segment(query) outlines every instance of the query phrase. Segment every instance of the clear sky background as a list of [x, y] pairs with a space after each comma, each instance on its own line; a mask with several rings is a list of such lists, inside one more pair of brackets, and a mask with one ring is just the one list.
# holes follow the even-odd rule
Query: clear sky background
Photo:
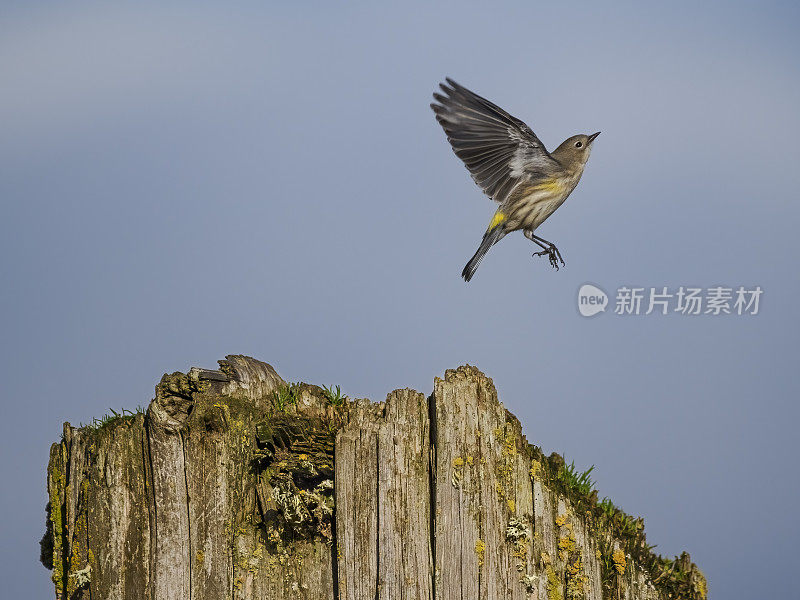
[[[0, 317], [2, 321], [0, 463], [2, 467], [0, 576], [4, 597], [50, 597], [53, 588], [37, 556], [44, 523], [46, 461], [66, 419], [76, 425], [108, 411], [148, 404], [161, 373], [214, 364], [227, 353], [245, 353], [272, 363], [286, 380], [341, 385], [346, 394], [379, 400], [397, 386], [431, 392], [433, 377], [468, 361], [493, 377], [505, 405], [521, 418], [530, 441], [595, 470], [599, 490], [628, 512], [645, 517], [648, 539], [664, 555], [687, 550], [706, 573], [715, 599], [787, 598], [796, 595], [799, 482], [797, 441], [800, 278], [797, 267], [800, 169], [800, 10], [791, 3], [581, 3], [525, 2], [386, 6], [382, 3], [200, 4], [4, 3], [0, 15]], [[519, 233], [493, 248], [470, 285], [459, 278], [494, 209], [452, 153], [428, 106], [431, 92], [445, 76], [453, 77], [527, 122], [551, 150], [572, 133], [602, 131], [578, 190], [538, 233], [557, 242], [568, 266], [553, 272]], [[762, 286], [759, 316], [579, 316], [576, 289], [589, 280], [611, 292], [626, 286]]]

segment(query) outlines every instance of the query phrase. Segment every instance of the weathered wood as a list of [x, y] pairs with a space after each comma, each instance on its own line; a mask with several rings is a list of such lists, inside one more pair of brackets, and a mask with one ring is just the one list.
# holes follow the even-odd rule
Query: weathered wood
[[191, 574], [190, 530], [187, 481], [187, 468], [183, 434], [178, 425], [173, 425], [166, 417], [162, 417], [157, 399], [151, 406], [147, 428], [155, 511], [152, 561], [153, 591], [154, 598], [190, 598]]
[[499, 403], [493, 382], [474, 367], [461, 367], [436, 380], [430, 397], [408, 389], [391, 392], [385, 402], [347, 401], [314, 385], [285, 383], [269, 365], [244, 356], [227, 356], [218, 370], [197, 369], [163, 376], [146, 414], [118, 416], [90, 428], [65, 425], [62, 443], [52, 445], [46, 483], [49, 497], [47, 532], [42, 542], [43, 561], [50, 569], [58, 599], [133, 599], [408, 600], [518, 599], [654, 600], [662, 598], [706, 599], [706, 580], [686, 554], [671, 562], [651, 554], [639, 522], [571, 483], [561, 456], [546, 456], [522, 436], [520, 423]]
[[198, 381], [214, 381], [225, 382], [229, 381], [230, 377], [220, 370], [216, 370], [204, 369], [196, 367], [192, 367], [188, 374], [191, 379]]
[[[436, 379], [434, 393], [436, 416], [436, 521], [437, 570], [440, 580], [438, 597], [443, 599], [471, 597], [486, 598], [524, 598], [527, 592], [522, 579], [530, 572], [529, 553], [532, 494], [527, 465], [519, 460], [521, 440], [518, 423], [507, 418], [505, 409], [500, 405], [492, 382], [476, 369], [463, 367], [446, 373], [444, 380]], [[523, 533], [517, 538], [509, 539], [506, 529], [515, 523]], [[456, 555], [462, 556], [461, 562], [451, 560]]]
[[[134, 600], [147, 598], [151, 577], [149, 561], [126, 562], [126, 555], [149, 556], [151, 537], [145, 479], [142, 475], [145, 458], [143, 442], [144, 416], [138, 415], [124, 431], [125, 435], [110, 436], [99, 439], [91, 450], [92, 461], [87, 461], [87, 474], [85, 490], [88, 519], [88, 547], [93, 550], [92, 575], [94, 597]], [[98, 553], [93, 549], [105, 549]]]
[[411, 599], [427, 600], [433, 598], [432, 555], [430, 540], [430, 439], [428, 402], [424, 395], [407, 389], [391, 392], [384, 404], [360, 406], [336, 438], [336, 481], [339, 597], [350, 600]]
[[429, 411], [428, 402], [423, 394], [407, 389], [394, 391], [387, 397], [384, 417], [378, 429], [378, 475], [377, 486], [378, 508], [378, 590], [380, 599], [407, 599], [428, 600], [433, 598], [433, 579], [432, 574], [430, 469], [431, 465]]
[[378, 498], [377, 493], [378, 471], [377, 410], [370, 406], [361, 404], [353, 409], [354, 419], [338, 433], [336, 443], [336, 514], [339, 599], [346, 600], [375, 599], [378, 595]]
[[223, 534], [231, 529], [231, 517], [233, 512], [230, 482], [237, 462], [231, 459], [237, 443], [225, 425], [229, 417], [227, 406], [208, 407], [208, 426], [189, 427], [185, 436], [186, 476], [188, 503], [190, 588], [194, 598], [224, 598], [231, 595], [233, 572], [231, 557], [231, 537]]

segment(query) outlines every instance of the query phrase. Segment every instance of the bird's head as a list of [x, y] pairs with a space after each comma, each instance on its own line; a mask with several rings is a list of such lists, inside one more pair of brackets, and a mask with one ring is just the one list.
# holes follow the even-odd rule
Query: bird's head
[[601, 133], [597, 132], [590, 135], [584, 134], [575, 135], [567, 139], [558, 146], [552, 154], [562, 165], [568, 168], [583, 168], [588, 160], [594, 140]]

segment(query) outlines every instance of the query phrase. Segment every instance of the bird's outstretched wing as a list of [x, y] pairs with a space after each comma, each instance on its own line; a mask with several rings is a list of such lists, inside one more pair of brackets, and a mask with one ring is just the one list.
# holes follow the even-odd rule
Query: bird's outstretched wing
[[542, 143], [528, 126], [496, 105], [447, 78], [447, 84], [439, 84], [445, 95], [437, 93], [432, 94], [438, 103], [431, 104], [437, 120], [443, 128], [455, 153], [466, 165], [474, 180], [489, 197], [501, 204], [519, 182], [549, 174], [558, 168], [558, 164], [547, 151]]

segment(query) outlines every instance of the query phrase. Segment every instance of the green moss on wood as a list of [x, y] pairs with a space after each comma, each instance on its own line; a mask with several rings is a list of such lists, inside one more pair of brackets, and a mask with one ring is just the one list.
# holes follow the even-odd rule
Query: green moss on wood
[[547, 594], [548, 600], [563, 600], [561, 581], [553, 568], [551, 564], [547, 564], [545, 568], [546, 569], [547, 583]]
[[[645, 571], [661, 596], [691, 600], [705, 600], [707, 589], [705, 579], [686, 553], [673, 559], [667, 559], [653, 552], [654, 547], [647, 543], [643, 519], [632, 517], [617, 507], [607, 498], [600, 500], [590, 476], [591, 470], [580, 472], [576, 470], [573, 463], [567, 464], [557, 452], [546, 456], [538, 446], [530, 445], [528, 450], [531, 461], [530, 475], [533, 480], [537, 480], [567, 500], [576, 512], [585, 519], [590, 534], [594, 535], [601, 550], [601, 564], [604, 594], [609, 598], [620, 592], [621, 578], [616, 572], [614, 560], [614, 540], [619, 545], [624, 555], [630, 556], [637, 566]], [[563, 559], [570, 553], [570, 538], [562, 536], [558, 540]]]
[[51, 535], [51, 539], [49, 543], [52, 552], [49, 563], [52, 570], [51, 579], [54, 584], [57, 595], [64, 593], [65, 573], [68, 564], [65, 557], [66, 535], [67, 528], [64, 521], [66, 490], [66, 453], [65, 442], [51, 446], [50, 461], [48, 468], [48, 524], [47, 528]]

